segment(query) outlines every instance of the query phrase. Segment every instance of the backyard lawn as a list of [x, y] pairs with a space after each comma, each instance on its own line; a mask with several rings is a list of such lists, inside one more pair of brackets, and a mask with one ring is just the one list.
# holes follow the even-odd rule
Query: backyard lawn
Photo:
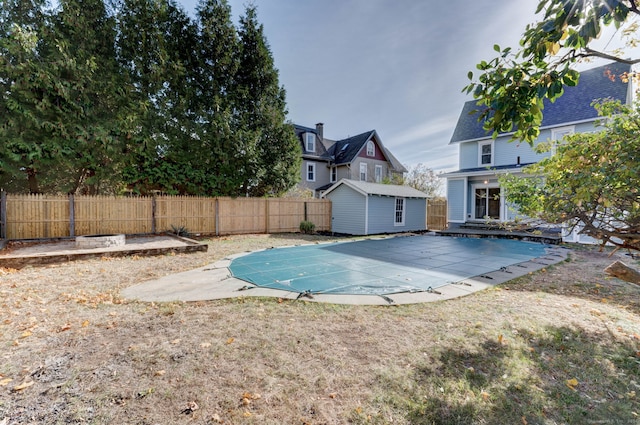
[[620, 252], [611, 257], [592, 248], [576, 247], [567, 261], [492, 289], [450, 301], [400, 306], [347, 306], [251, 297], [208, 302], [152, 304], [122, 300], [119, 290], [150, 279], [207, 265], [237, 252], [330, 239], [322, 236], [290, 234], [222, 237], [209, 240], [209, 252], [148, 257], [105, 258], [17, 270], [0, 269], [0, 425], [37, 424], [424, 424], [640, 424], [640, 288], [606, 276], [601, 271], [616, 258], [640, 268], [640, 262]]

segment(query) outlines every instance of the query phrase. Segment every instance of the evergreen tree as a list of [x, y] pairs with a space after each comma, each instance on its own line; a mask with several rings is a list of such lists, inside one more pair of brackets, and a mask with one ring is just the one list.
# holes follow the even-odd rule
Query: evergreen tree
[[230, 94], [238, 67], [236, 53], [239, 48], [239, 42], [236, 29], [231, 20], [231, 9], [226, 0], [204, 0], [199, 3], [197, 10], [200, 32], [198, 51], [200, 67], [197, 84], [197, 108], [201, 126], [202, 150], [204, 165], [209, 185], [208, 195], [237, 195], [240, 185], [237, 179], [235, 156], [236, 140], [230, 124], [234, 106]]
[[235, 136], [238, 144], [234, 158], [238, 164], [237, 168], [238, 178], [241, 184], [239, 194], [245, 193], [255, 196], [283, 193], [297, 182], [300, 160], [300, 148], [291, 124], [286, 123], [286, 112], [285, 91], [279, 84], [278, 76], [268, 44], [264, 35], [263, 26], [258, 22], [255, 7], [248, 7], [240, 21], [239, 36], [241, 45], [239, 51], [238, 69], [233, 95], [235, 110], [233, 121], [236, 131]]

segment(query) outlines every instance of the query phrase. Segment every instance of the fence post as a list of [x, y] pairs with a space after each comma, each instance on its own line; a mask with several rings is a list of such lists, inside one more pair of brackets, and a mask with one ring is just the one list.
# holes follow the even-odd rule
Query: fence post
[[75, 237], [75, 201], [74, 196], [73, 194], [69, 194], [69, 236], [71, 237]]
[[219, 236], [220, 235], [219, 228], [219, 198], [216, 197], [215, 200], [215, 232], [216, 236]]
[[308, 214], [307, 201], [304, 201], [304, 221], [308, 221]]
[[265, 198], [265, 234], [269, 234], [269, 198]]
[[151, 230], [152, 234], [156, 234], [156, 196], [157, 195], [153, 194], [151, 200], [152, 205], [151, 218]]
[[3, 189], [0, 193], [0, 238], [5, 239], [7, 238], [7, 233], [6, 229], [7, 221], [7, 215], [6, 211], [7, 207], [7, 194]]

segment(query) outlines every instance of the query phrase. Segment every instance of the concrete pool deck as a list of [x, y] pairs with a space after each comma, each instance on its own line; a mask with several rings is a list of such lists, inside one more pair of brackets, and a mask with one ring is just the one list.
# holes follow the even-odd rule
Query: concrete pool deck
[[261, 287], [235, 277], [231, 274], [230, 267], [233, 260], [251, 254], [245, 253], [236, 255], [203, 267], [149, 281], [124, 289], [120, 294], [125, 298], [147, 302], [200, 301], [245, 297], [272, 297], [284, 299], [300, 299], [308, 301], [356, 305], [387, 305], [421, 303], [440, 301], [468, 295], [534, 272], [565, 260], [570, 250], [557, 246], [546, 245], [543, 255], [471, 277], [458, 280], [452, 280], [448, 283], [430, 290], [377, 295], [358, 295], [346, 294], [304, 293]]

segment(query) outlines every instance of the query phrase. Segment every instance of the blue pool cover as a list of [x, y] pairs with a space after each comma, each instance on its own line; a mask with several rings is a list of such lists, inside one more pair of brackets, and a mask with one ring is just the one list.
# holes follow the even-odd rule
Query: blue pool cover
[[384, 295], [408, 292], [422, 292], [491, 272], [545, 255], [547, 246], [539, 243], [500, 239], [478, 239], [429, 236], [404, 236], [399, 237], [277, 248], [256, 252], [233, 259], [229, 268], [233, 276], [257, 286], [306, 294], [321, 294]]

